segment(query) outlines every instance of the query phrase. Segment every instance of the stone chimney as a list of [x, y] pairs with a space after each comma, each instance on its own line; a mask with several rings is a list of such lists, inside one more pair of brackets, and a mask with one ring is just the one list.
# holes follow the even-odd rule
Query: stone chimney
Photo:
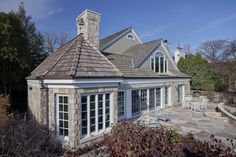
[[101, 14], [98, 13], [90, 10], [88, 9], [87, 9], [79, 15], [76, 19], [77, 29], [77, 34], [83, 33], [85, 37], [85, 39], [89, 41], [91, 45], [99, 49], [99, 32], [100, 20]]
[[175, 51], [175, 59], [176, 65], [180, 59], [181, 58], [185, 58], [185, 54], [183, 50], [183, 49], [178, 46]]

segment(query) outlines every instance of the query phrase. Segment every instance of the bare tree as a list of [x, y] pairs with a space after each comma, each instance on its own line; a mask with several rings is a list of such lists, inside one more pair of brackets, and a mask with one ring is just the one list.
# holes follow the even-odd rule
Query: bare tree
[[58, 35], [57, 38], [57, 42], [59, 46], [60, 47], [64, 45], [68, 40], [68, 35], [66, 33], [62, 33]]
[[199, 51], [210, 61], [208, 62], [215, 63], [220, 62], [225, 60], [226, 58], [227, 60], [228, 54], [226, 52], [227, 45], [227, 41], [223, 40], [212, 40], [214, 41], [209, 41], [205, 42], [200, 46]]
[[47, 32], [47, 34], [46, 32], [44, 37], [45, 41], [45, 46], [46, 50], [48, 53], [52, 53], [56, 48], [57, 42], [58, 42], [58, 38], [56, 34], [51, 32]]
[[235, 40], [228, 42], [228, 44], [226, 49], [226, 53], [229, 57], [230, 60], [234, 59], [232, 60], [236, 61], [236, 40]]

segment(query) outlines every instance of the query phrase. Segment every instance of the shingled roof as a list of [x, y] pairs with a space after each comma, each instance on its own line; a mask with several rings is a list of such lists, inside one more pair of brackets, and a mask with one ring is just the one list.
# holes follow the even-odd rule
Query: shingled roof
[[151, 52], [153, 52], [159, 45], [160, 47], [161, 41], [161, 39], [156, 39], [158, 40], [155, 40], [144, 43], [133, 46], [129, 48], [124, 52], [123, 51], [123, 55], [129, 56], [133, 58], [133, 61], [135, 67], [138, 63], [139, 63], [144, 59], [149, 56]]
[[129, 78], [178, 78], [176, 77], [180, 78], [185, 77], [183, 78], [190, 77], [185, 74], [178, 71], [172, 70], [168, 70], [171, 72], [166, 74], [161, 74], [153, 72], [154, 71], [149, 68], [134, 68], [132, 64], [132, 58], [131, 56], [121, 55], [110, 53], [103, 53], [120, 71], [124, 77]]
[[84, 35], [80, 34], [72, 40], [54, 52], [43, 61], [36, 69], [32, 71], [30, 76], [26, 79], [46, 78], [57, 79], [78, 78], [101, 77], [120, 77], [122, 76], [119, 70], [100, 52], [90, 45], [88, 41], [84, 40]]
[[110, 42], [112, 41], [125, 32], [128, 32], [132, 30], [132, 27], [127, 27], [129, 28], [126, 28], [118, 32], [112, 34], [102, 39], [100, 39], [99, 43], [100, 49], [101, 49]]

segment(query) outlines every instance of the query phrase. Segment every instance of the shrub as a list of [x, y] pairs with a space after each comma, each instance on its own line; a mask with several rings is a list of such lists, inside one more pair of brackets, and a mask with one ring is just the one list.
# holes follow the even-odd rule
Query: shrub
[[122, 122], [118, 122], [113, 128], [110, 135], [105, 135], [106, 148], [110, 155], [114, 157], [119, 157], [130, 156], [128, 157], [139, 156], [147, 157], [156, 156], [228, 156], [233, 156], [230, 148], [224, 146], [220, 140], [215, 139], [213, 135], [211, 137], [213, 143], [207, 142], [202, 142], [198, 140], [194, 139], [192, 133], [187, 136], [183, 136], [177, 133], [173, 130], [162, 127], [160, 128], [150, 128], [142, 123]]
[[0, 130], [0, 152], [1, 156], [32, 156], [33, 154], [37, 154], [44, 151], [45, 152], [54, 152], [58, 151], [57, 146], [58, 148], [58, 144], [50, 138], [46, 129], [38, 125], [32, 120], [27, 120], [26, 117], [19, 114], [14, 114], [8, 117], [10, 118], [4, 123], [1, 123]]

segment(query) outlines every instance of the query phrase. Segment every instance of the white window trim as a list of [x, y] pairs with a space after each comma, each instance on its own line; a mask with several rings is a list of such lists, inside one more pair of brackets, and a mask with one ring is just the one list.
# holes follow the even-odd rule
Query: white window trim
[[[169, 85], [167, 86], [159, 86], [155, 87], [145, 88], [132, 89], [131, 92], [131, 118], [136, 117], [147, 112], [150, 112], [149, 105], [150, 105], [149, 98], [150, 100], [150, 89], [154, 89], [154, 108], [151, 112], [156, 111], [169, 106], [172, 102], [171, 101], [171, 88], [170, 90], [171, 86]], [[132, 91], [134, 90], [138, 90], [139, 100], [140, 104], [139, 105], [139, 113], [132, 113]], [[145, 89], [147, 90], [147, 110], [143, 110], [142, 112], [141, 107], [141, 90], [142, 90]], [[156, 89], [159, 88], [160, 90], [160, 105], [158, 108], [156, 105], [156, 100], [157, 102], [156, 95]], [[168, 89], [168, 103], [166, 106], [165, 101], [165, 87], [169, 88]]]
[[[135, 37], [132, 33], [128, 33], [126, 36], [127, 39], [131, 40], [135, 40]], [[131, 35], [133, 38], [130, 38], [127, 36]]]
[[68, 105], [67, 103], [68, 107], [68, 135], [69, 135], [69, 126], [70, 128], [69, 123], [70, 119], [69, 116], [70, 118], [69, 107], [70, 109], [69, 104], [69, 96], [66, 94], [56, 94], [56, 124], [57, 138], [59, 138], [61, 140], [65, 140], [65, 141], [69, 140], [69, 136], [65, 136], [61, 135], [59, 135], [59, 97], [62, 96], [66, 96], [68, 99]]
[[[124, 115], [120, 117], [119, 117], [119, 113], [117, 113], [118, 115], [117, 115], [119, 120], [121, 120], [125, 118], [126, 116], [126, 94], [125, 90], [118, 90], [117, 94], [118, 96], [118, 92], [123, 92], [124, 94], [124, 99], [123, 97], [124, 105]], [[117, 103], [117, 107], [119, 107], [118, 104], [118, 100]], [[118, 108], [117, 111], [118, 112]]]
[[[111, 129], [111, 125], [113, 121], [112, 116], [112, 100], [112, 92], [100, 92], [102, 93], [97, 93], [81, 94], [80, 97], [80, 106], [82, 103], [82, 96], [86, 96], [87, 98], [87, 133], [86, 135], [82, 135], [82, 130], [80, 132], [80, 139], [83, 140], [89, 138], [93, 136], [96, 136], [101, 134], [105, 132], [110, 130]], [[90, 128], [90, 95], [95, 95], [95, 131], [91, 133]], [[98, 112], [97, 108], [98, 102], [98, 95], [101, 94], [103, 95], [103, 129], [99, 130], [98, 129]], [[110, 104], [109, 112], [110, 116], [110, 122], [109, 127], [106, 128], [105, 125], [106, 122], [105, 117], [105, 96], [106, 94], [110, 94], [110, 100], [109, 98]], [[82, 129], [82, 123], [80, 125], [80, 129]], [[81, 118], [80, 116], [80, 120], [81, 122]], [[81, 115], [82, 117], [82, 114]]]
[[[150, 60], [150, 69], [152, 69], [152, 61], [151, 61], [153, 57], [153, 65], [154, 63], [153, 71], [158, 73], [161, 74], [167, 74], [168, 72], [168, 60], [166, 59], [166, 55], [164, 55], [164, 53], [162, 51], [158, 50], [156, 51], [151, 55]], [[160, 72], [161, 70], [160, 64], [161, 66], [160, 60], [160, 56], [159, 59], [159, 72], [156, 71], [156, 57], [155, 57], [157, 53], [161, 53], [163, 56], [163, 72]], [[166, 63], [166, 68], [165, 65], [165, 61]]]

